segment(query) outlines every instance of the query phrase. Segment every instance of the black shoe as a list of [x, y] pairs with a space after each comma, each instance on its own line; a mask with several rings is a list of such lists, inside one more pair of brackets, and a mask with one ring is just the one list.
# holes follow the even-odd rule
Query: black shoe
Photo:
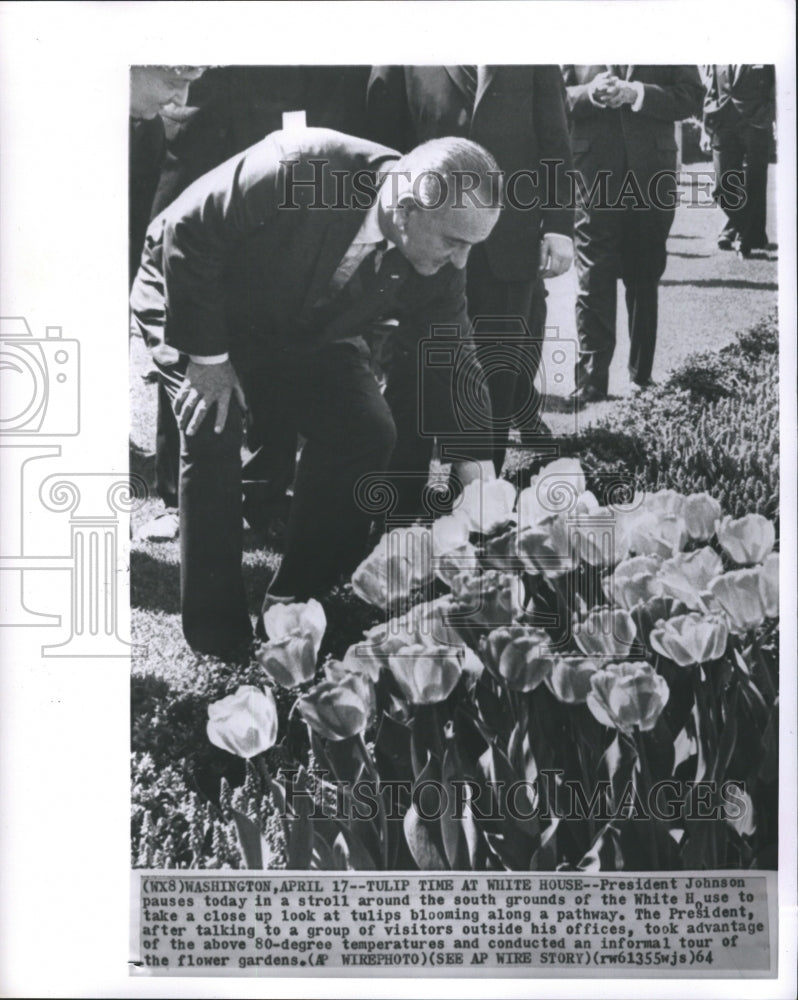
[[576, 406], [583, 406], [590, 403], [605, 401], [607, 398], [607, 394], [591, 384], [586, 384], [574, 390], [569, 397]]
[[632, 395], [637, 395], [644, 391], [654, 387], [658, 384], [655, 381], [649, 378], [643, 382], [639, 382], [631, 381], [631, 391]]
[[731, 251], [734, 247], [734, 241], [732, 237], [723, 235], [717, 239], [717, 249], [725, 251]]

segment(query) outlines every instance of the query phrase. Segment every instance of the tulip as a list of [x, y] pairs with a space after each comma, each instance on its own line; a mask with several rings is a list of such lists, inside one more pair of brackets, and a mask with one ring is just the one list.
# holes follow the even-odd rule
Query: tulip
[[710, 583], [714, 578], [723, 572], [723, 564], [721, 558], [712, 548], [706, 546], [689, 553], [680, 553], [663, 563], [658, 573], [664, 594], [679, 600], [692, 610], [704, 610], [706, 605], [705, 597]]
[[348, 674], [338, 681], [324, 681], [296, 701], [296, 708], [310, 728], [321, 737], [334, 741], [338, 741], [359, 735], [366, 729], [371, 713], [373, 692], [367, 679], [357, 674]]
[[518, 523], [520, 528], [534, 527], [554, 515], [565, 513], [573, 509], [586, 490], [585, 478], [579, 462], [574, 459], [558, 459], [543, 467], [537, 476], [533, 477], [529, 486], [520, 493], [518, 499]]
[[724, 517], [718, 530], [718, 543], [734, 562], [740, 565], [748, 565], [762, 562], [772, 550], [775, 543], [775, 528], [773, 523], [761, 515], [753, 513], [736, 520], [729, 517]]
[[457, 684], [462, 671], [462, 655], [460, 651], [450, 647], [415, 644], [405, 647], [389, 657], [389, 668], [407, 701], [413, 704], [434, 704], [445, 700]]
[[649, 641], [655, 651], [682, 667], [706, 663], [720, 658], [725, 651], [728, 640], [728, 627], [724, 621], [692, 613], [672, 618], [667, 621], [660, 620], [650, 634]]
[[241, 685], [235, 693], [209, 704], [208, 711], [207, 736], [213, 744], [238, 756], [249, 759], [270, 748], [276, 742], [278, 727], [277, 706], [270, 690], [264, 691], [252, 685]]
[[683, 516], [686, 500], [682, 494], [670, 489], [665, 489], [651, 493], [645, 493], [640, 504], [640, 509], [657, 516], [672, 516], [679, 517]]
[[526, 571], [531, 574], [542, 574], [547, 578], [556, 578], [576, 568], [578, 561], [578, 557], [574, 550], [572, 534], [565, 515], [552, 515], [534, 527], [524, 529], [517, 538], [518, 553]]
[[452, 581], [453, 612], [468, 616], [467, 625], [478, 625], [493, 627], [509, 623], [519, 617], [523, 612], [521, 581], [516, 574], [491, 570], [481, 574], [467, 573], [460, 573]]
[[437, 577], [447, 586], [451, 587], [451, 580], [461, 572], [475, 572], [479, 567], [479, 560], [477, 550], [469, 541], [462, 546], [435, 557], [434, 570]]
[[407, 644], [446, 645], [461, 646], [462, 640], [454, 627], [450, 622], [450, 618], [457, 611], [452, 595], [448, 594], [429, 602], [424, 602], [414, 606], [398, 620], [400, 626], [410, 638]]
[[719, 502], [705, 492], [690, 495], [685, 497], [682, 515], [690, 538], [700, 541], [707, 541], [714, 535], [721, 517], [721, 508]]
[[392, 529], [387, 536], [387, 548], [392, 557], [405, 560], [409, 568], [409, 587], [421, 587], [431, 578], [433, 569], [432, 557], [433, 547], [433, 535], [431, 527], [415, 524], [408, 527]]
[[612, 663], [594, 673], [590, 680], [591, 690], [587, 697], [587, 705], [594, 717], [605, 726], [618, 729], [630, 734], [636, 725], [642, 732], [653, 729], [669, 699], [669, 689], [665, 680], [646, 662]]
[[384, 608], [390, 603], [409, 594], [413, 577], [413, 569], [404, 554], [400, 552], [398, 541], [391, 545], [388, 535], [383, 535], [376, 547], [357, 568], [354, 572], [351, 580], [353, 591], [363, 600], [376, 606]]
[[507, 645], [516, 639], [528, 636], [530, 632], [530, 627], [522, 625], [509, 625], [495, 628], [486, 636], [481, 638], [479, 644], [480, 653], [484, 661], [490, 665], [495, 674], [499, 675], [499, 664], [502, 652]]
[[779, 554], [774, 552], [767, 557], [759, 568], [759, 587], [765, 614], [769, 618], [775, 618], [779, 616]]
[[275, 603], [263, 615], [263, 623], [267, 634], [271, 640], [279, 640], [292, 635], [307, 635], [311, 637], [315, 657], [317, 657], [326, 628], [326, 617], [322, 605], [312, 598], [308, 603]]
[[629, 551], [639, 555], [657, 556], [666, 559], [682, 550], [687, 540], [687, 531], [683, 520], [679, 515], [663, 513], [654, 510], [644, 509], [636, 512], [622, 514], [622, 523], [628, 542]]
[[[676, 601], [670, 596], [653, 597], [646, 602], [636, 605], [631, 612], [635, 624], [637, 635], [643, 643], [648, 644], [651, 632], [660, 620], [668, 620], [672, 615]], [[720, 608], [716, 610], [720, 615]]]
[[591, 510], [577, 515], [572, 519], [574, 530], [573, 534], [576, 550], [583, 561], [594, 567], [612, 567], [625, 557], [629, 548], [629, 541], [626, 533], [624, 519], [618, 517], [614, 509], [597, 506]]
[[366, 632], [362, 641], [353, 644], [346, 650], [342, 663], [347, 671], [363, 675], [376, 682], [379, 678], [381, 668], [388, 666], [388, 659], [390, 655], [414, 641], [415, 635], [402, 620], [394, 618], [389, 622], [379, 624]]
[[767, 613], [760, 588], [761, 577], [759, 568], [753, 569], [732, 571], [717, 577], [710, 585], [710, 592], [717, 601], [727, 618], [731, 629], [737, 633], [743, 633], [762, 624]]
[[460, 549], [469, 542], [470, 526], [470, 519], [466, 513], [459, 510], [453, 514], [440, 517], [431, 524], [432, 546], [433, 556], [438, 557], [455, 550]]
[[630, 610], [636, 606], [660, 595], [663, 587], [656, 575], [662, 561], [654, 556], [639, 556], [622, 560], [615, 568], [614, 572], [602, 580], [602, 586], [608, 598], [623, 609]]
[[481, 559], [482, 564], [487, 567], [499, 570], [512, 570], [518, 557], [517, 542], [518, 535], [516, 526], [512, 524], [510, 528], [486, 542]]
[[623, 609], [612, 609], [608, 607], [602, 607], [591, 610], [586, 619], [577, 625], [574, 630], [574, 639], [580, 650], [590, 657], [611, 657], [615, 658], [629, 655], [633, 652], [636, 629], [631, 615]]
[[591, 679], [595, 672], [599, 669], [599, 665], [591, 659], [577, 656], [557, 657], [553, 663], [551, 671], [545, 679], [546, 685], [559, 701], [568, 704], [584, 704], [591, 690]]
[[289, 635], [284, 638], [270, 641], [260, 646], [257, 652], [257, 659], [272, 681], [282, 687], [289, 689], [312, 679], [315, 673], [317, 657], [313, 638], [309, 635]]
[[475, 479], [464, 488], [456, 513], [467, 516], [472, 531], [486, 535], [490, 533], [513, 517], [513, 511], [516, 499], [516, 491], [514, 486], [505, 479], [495, 479], [484, 482], [480, 479]]
[[369, 676], [361, 671], [349, 669], [348, 665], [332, 658], [328, 658], [323, 665], [325, 680], [336, 684], [340, 683], [353, 674], [361, 678], [365, 683], [365, 690], [368, 696], [369, 706], [369, 719], [375, 718], [376, 712], [376, 693], [375, 684]]
[[511, 690], [522, 692], [532, 691], [543, 682], [550, 672], [553, 665], [553, 657], [551, 653], [548, 636], [540, 629], [528, 629], [524, 635], [512, 639], [503, 649], [499, 659], [498, 672]]

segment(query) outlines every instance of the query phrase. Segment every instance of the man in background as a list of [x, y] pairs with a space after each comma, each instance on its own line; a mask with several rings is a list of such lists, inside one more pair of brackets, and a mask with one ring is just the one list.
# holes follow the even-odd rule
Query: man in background
[[518, 425], [523, 445], [538, 446], [551, 436], [540, 416], [542, 399], [534, 383], [540, 364], [541, 346], [545, 335], [546, 303], [545, 278], [561, 274], [572, 265], [573, 212], [567, 205], [566, 171], [572, 166], [563, 83], [557, 66], [460, 66], [373, 66], [367, 103], [369, 137], [403, 151], [439, 135], [465, 136], [489, 149], [509, 182], [502, 215], [490, 237], [470, 254], [467, 272], [469, 319], [480, 320], [477, 353], [485, 372], [493, 416], [495, 472], [501, 472], [512, 424]]
[[[720, 64], [701, 66], [705, 89], [703, 113], [703, 149], [712, 151], [716, 182], [714, 196], [725, 215], [725, 222], [716, 242], [720, 250], [734, 250], [743, 258], [750, 256], [751, 250], [768, 248], [766, 228], [767, 194], [767, 177], [775, 117], [775, 67], [770, 65]], [[726, 183], [732, 174], [737, 176], [731, 187]]]

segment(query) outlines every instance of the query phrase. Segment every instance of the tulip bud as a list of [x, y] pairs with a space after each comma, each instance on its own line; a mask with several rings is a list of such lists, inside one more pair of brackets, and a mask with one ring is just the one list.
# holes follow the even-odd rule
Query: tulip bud
[[523, 530], [517, 538], [518, 553], [526, 571], [531, 574], [542, 574], [547, 578], [556, 578], [575, 569], [578, 563], [578, 557], [574, 550], [573, 538], [565, 515], [553, 515], [533, 527]]
[[510, 625], [493, 629], [488, 635], [481, 638], [479, 642], [479, 648], [482, 659], [490, 666], [494, 673], [498, 676], [499, 672], [499, 664], [502, 652], [507, 645], [515, 639], [529, 635], [529, 626], [519, 625]]
[[288, 636], [309, 635], [312, 640], [314, 658], [318, 656], [322, 639], [326, 629], [326, 618], [322, 605], [312, 598], [309, 602], [285, 604], [280, 602], [273, 604], [263, 615], [263, 622], [266, 633], [271, 640], [279, 640]]
[[718, 530], [718, 543], [737, 565], [749, 565], [762, 562], [772, 550], [775, 543], [775, 528], [773, 523], [761, 515], [753, 513], [736, 520], [729, 517], [724, 517]]
[[367, 727], [372, 710], [374, 695], [368, 679], [357, 674], [348, 674], [338, 681], [324, 681], [296, 701], [296, 708], [310, 728], [321, 737], [335, 741], [346, 739], [362, 733]]
[[554, 663], [546, 633], [537, 629], [528, 629], [525, 635], [514, 638], [505, 646], [499, 658], [498, 671], [500, 675], [511, 690], [526, 692], [533, 691], [548, 675]]
[[635, 624], [630, 614], [622, 609], [612, 609], [608, 607], [593, 608], [586, 618], [574, 628], [574, 640], [581, 651], [590, 657], [611, 657], [616, 658], [630, 655], [634, 650], [634, 642], [636, 634]]
[[434, 704], [445, 700], [455, 687], [462, 671], [462, 652], [451, 647], [434, 647], [417, 644], [405, 647], [389, 657], [389, 668], [408, 702], [415, 704]]
[[752, 836], [756, 830], [755, 810], [751, 796], [746, 792], [744, 787], [735, 783], [725, 783], [721, 790], [724, 799], [723, 810], [723, 818], [736, 832], [740, 836]]
[[258, 661], [273, 682], [282, 687], [289, 689], [313, 679], [316, 668], [316, 657], [313, 638], [309, 635], [290, 635], [278, 640], [273, 640], [260, 646], [256, 654]]
[[704, 610], [706, 605], [706, 596], [710, 582], [723, 571], [723, 564], [719, 555], [711, 547], [705, 546], [689, 553], [680, 553], [663, 563], [658, 574], [664, 594], [679, 600], [689, 608], [695, 610]]
[[272, 693], [250, 685], [241, 685], [235, 693], [208, 705], [207, 736], [213, 744], [245, 759], [249, 759], [273, 746], [276, 741], [278, 728], [277, 707]]
[[513, 517], [513, 511], [516, 499], [516, 491], [514, 486], [505, 479], [495, 479], [484, 482], [480, 479], [475, 479], [464, 487], [456, 513], [467, 517], [472, 531], [486, 535], [490, 533]]
[[669, 699], [669, 689], [665, 680], [646, 662], [611, 663], [591, 676], [591, 690], [587, 698], [587, 705], [594, 717], [603, 725], [630, 733], [636, 725], [642, 732], [653, 729]]
[[594, 673], [599, 669], [599, 665], [593, 660], [578, 656], [556, 657], [553, 663], [552, 668], [545, 680], [547, 686], [559, 701], [568, 704], [584, 704], [591, 689], [590, 681]]
[[622, 560], [615, 568], [614, 572], [603, 579], [602, 586], [608, 598], [623, 609], [630, 610], [636, 606], [660, 595], [662, 591], [661, 584], [656, 574], [662, 562], [657, 556], [639, 556]]
[[720, 658], [725, 652], [728, 640], [728, 627], [724, 621], [693, 614], [678, 616], [666, 621], [660, 620], [650, 634], [649, 641], [654, 650], [682, 667], [706, 663]]
[[775, 551], [767, 557], [759, 568], [759, 587], [766, 618], [777, 618], [779, 614], [779, 554]]
[[690, 538], [701, 541], [707, 541], [714, 535], [721, 517], [721, 508], [719, 502], [705, 492], [688, 495], [684, 500], [682, 515]]
[[727, 617], [731, 629], [738, 634], [760, 626], [765, 618], [765, 607], [760, 589], [760, 569], [739, 570], [725, 573], [712, 581], [709, 589]]

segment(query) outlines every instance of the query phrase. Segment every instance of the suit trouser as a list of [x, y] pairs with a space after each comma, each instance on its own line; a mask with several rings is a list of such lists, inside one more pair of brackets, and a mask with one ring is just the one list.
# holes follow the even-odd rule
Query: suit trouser
[[536, 277], [526, 281], [504, 281], [493, 273], [483, 248], [479, 246], [472, 251], [468, 264], [467, 285], [469, 314], [473, 323], [477, 357], [483, 370], [491, 404], [494, 430], [493, 460], [496, 474], [500, 475], [509, 441], [510, 430], [513, 425], [520, 431], [522, 444], [533, 446], [537, 443], [543, 399], [534, 382], [540, 368], [542, 344], [545, 337], [546, 305], [547, 294], [543, 279]]
[[620, 277], [624, 282], [630, 334], [629, 375], [633, 382], [643, 384], [650, 378], [656, 346], [659, 281], [665, 269], [667, 259], [666, 242], [675, 214], [674, 208], [586, 208], [580, 205], [575, 213], [575, 253], [579, 284], [576, 305], [576, 323], [579, 342], [579, 356], [576, 368], [576, 387], [590, 385], [603, 393], [607, 393], [609, 372], [616, 341], [617, 281]]
[[[365, 473], [384, 470], [395, 443], [395, 425], [369, 366], [366, 346], [340, 342], [310, 355], [282, 356], [240, 372], [250, 408], [250, 419], [260, 437], [269, 432], [264, 425], [275, 412], [283, 412], [307, 439], [297, 473], [282, 562], [272, 585], [273, 592], [305, 601], [330, 586], [340, 574], [350, 572], [364, 556], [371, 516], [355, 504], [355, 485]], [[241, 457], [244, 418], [233, 406], [223, 432], [215, 435], [210, 414], [192, 438], [181, 433], [180, 510], [181, 558], [181, 607], [185, 640], [197, 651], [222, 655], [252, 634], [242, 570], [242, 518]], [[165, 373], [172, 401], [179, 390], [183, 375], [179, 366]], [[259, 397], [269, 400], [268, 413], [258, 405]]]
[[[767, 130], [752, 127], [741, 122], [733, 125], [716, 127], [711, 132], [714, 168], [716, 176], [715, 199], [724, 212], [727, 220], [722, 233], [729, 235], [737, 233], [742, 251], [765, 246], [767, 242], [766, 226], [767, 178], [770, 149], [770, 135]], [[742, 174], [742, 185], [739, 180], [732, 184], [729, 174], [736, 171]]]

